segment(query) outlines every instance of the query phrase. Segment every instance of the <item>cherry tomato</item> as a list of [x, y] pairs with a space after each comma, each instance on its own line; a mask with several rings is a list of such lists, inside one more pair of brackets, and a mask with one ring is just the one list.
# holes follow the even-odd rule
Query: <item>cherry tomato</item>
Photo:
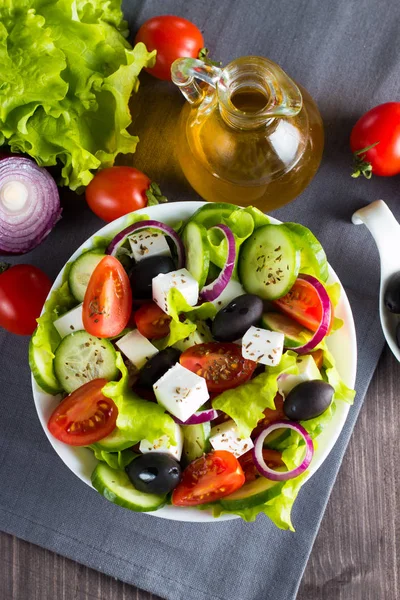
[[198, 344], [183, 352], [180, 358], [181, 365], [190, 370], [205, 378], [209, 392], [221, 392], [224, 390], [234, 388], [250, 379], [258, 363], [242, 358], [241, 346], [233, 343], [229, 343], [209, 342], [209, 343]]
[[7, 269], [0, 273], [0, 326], [12, 333], [23, 335], [31, 335], [34, 331], [37, 325], [36, 320], [40, 315], [42, 309], [47, 296], [51, 288], [52, 283], [46, 274], [35, 266], [24, 264], [8, 267], [3, 265]]
[[105, 256], [96, 267], [90, 278], [83, 302], [83, 323], [87, 332], [97, 337], [112, 337], [120, 334], [127, 325], [130, 318], [132, 307], [132, 294], [129, 279], [121, 263], [114, 256]]
[[137, 328], [142, 335], [149, 339], [160, 339], [168, 335], [170, 328], [169, 324], [171, 319], [158, 305], [153, 302], [149, 302], [142, 305], [134, 314], [134, 318]]
[[[292, 318], [303, 326], [310, 330], [315, 332], [318, 328], [321, 322], [322, 316], [322, 306], [316, 290], [308, 281], [301, 279], [297, 279], [290, 291], [284, 296], [273, 302], [278, 307], [280, 311]], [[331, 305], [331, 321], [328, 333], [331, 329], [333, 322], [333, 308]]]
[[85, 192], [87, 202], [92, 211], [100, 218], [108, 222], [112, 221], [124, 215], [146, 206], [148, 203], [146, 192], [150, 187], [151, 183], [150, 179], [142, 172], [132, 167], [126, 166], [114, 166], [98, 172], [94, 177], [87, 187]]
[[157, 50], [155, 67], [145, 69], [156, 78], [164, 80], [171, 80], [171, 65], [177, 59], [183, 57], [188, 57], [197, 58], [201, 49], [204, 47], [204, 40], [201, 32], [194, 24], [184, 18], [168, 15], [164, 15], [154, 17], [145, 22], [140, 28], [135, 39], [135, 43], [143, 42], [149, 51]]
[[[252, 481], [253, 481], [261, 476], [253, 462], [253, 456], [252, 449], [241, 456], [238, 459], [244, 473], [246, 483]], [[282, 466], [286, 466], [282, 459], [281, 454], [279, 451], [266, 448], [263, 448], [262, 453], [264, 459], [266, 463], [270, 468], [275, 470]]]
[[104, 396], [101, 390], [107, 383], [107, 379], [95, 379], [85, 384], [66, 397], [57, 407], [52, 414], [48, 422], [48, 429], [56, 439], [73, 446], [85, 446], [97, 442], [111, 433], [115, 429], [118, 410], [113, 400]]
[[276, 421], [287, 420], [287, 418], [283, 410], [283, 397], [279, 394], [277, 394], [274, 399], [275, 405], [275, 409], [266, 408], [263, 412], [264, 416], [258, 423], [256, 427], [252, 432], [251, 436], [253, 440], [268, 426]]
[[[389, 102], [377, 106], [365, 113], [357, 122], [351, 131], [350, 144], [352, 152], [356, 154], [355, 168], [353, 176], [363, 175], [370, 179], [371, 174], [382, 176], [390, 176], [400, 173], [400, 102]], [[365, 149], [365, 152], [359, 152]]]
[[228, 495], [241, 488], [245, 481], [243, 471], [236, 457], [228, 451], [222, 450], [212, 452], [197, 459], [190, 464], [183, 472], [181, 481], [174, 490], [172, 496], [172, 504], [176, 506], [192, 506], [211, 502]]

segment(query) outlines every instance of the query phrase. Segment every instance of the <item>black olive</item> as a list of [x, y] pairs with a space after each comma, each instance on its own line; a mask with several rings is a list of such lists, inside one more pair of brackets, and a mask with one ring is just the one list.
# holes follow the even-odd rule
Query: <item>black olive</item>
[[165, 274], [174, 271], [175, 265], [171, 257], [165, 256], [154, 256], [143, 259], [135, 264], [130, 274], [130, 279], [131, 287], [134, 298], [139, 299], [147, 299], [152, 298], [152, 279], [161, 273]]
[[181, 352], [174, 348], [170, 347], [161, 351], [150, 359], [145, 365], [141, 371], [138, 380], [138, 386], [146, 388], [152, 388], [154, 384], [161, 377], [173, 366], [178, 362]]
[[400, 314], [400, 271], [392, 276], [387, 285], [384, 295], [384, 303], [386, 307], [391, 313]]
[[126, 469], [127, 474], [136, 489], [142, 492], [158, 494], [166, 494], [175, 488], [181, 480], [181, 468], [179, 463], [171, 456], [167, 454], [155, 452], [150, 452], [140, 456], [130, 463]]
[[396, 328], [396, 339], [398, 347], [400, 348], [400, 322], [399, 322]]
[[261, 318], [263, 311], [263, 302], [258, 296], [251, 294], [244, 294], [234, 299], [225, 307], [218, 312], [212, 324], [212, 334], [215, 339], [222, 342], [232, 342], [242, 337], [251, 326], [256, 324]]
[[305, 381], [299, 384], [290, 391], [285, 400], [283, 406], [284, 413], [290, 420], [301, 421], [311, 419], [320, 415], [327, 410], [333, 399], [334, 389], [331, 385], [324, 381], [320, 380], [313, 380], [311, 381]]

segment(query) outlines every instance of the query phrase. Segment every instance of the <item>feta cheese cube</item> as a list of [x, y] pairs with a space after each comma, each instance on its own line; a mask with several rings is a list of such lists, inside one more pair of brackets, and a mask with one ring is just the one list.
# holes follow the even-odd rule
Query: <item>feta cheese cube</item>
[[145, 337], [136, 329], [128, 333], [117, 341], [116, 344], [123, 354], [135, 365], [137, 369], [141, 369], [151, 357], [155, 355], [160, 351]]
[[236, 424], [233, 420], [229, 420], [213, 427], [210, 436], [209, 440], [214, 450], [226, 450], [232, 453], [235, 457], [239, 457], [255, 446], [254, 445], [252, 439], [250, 437], [246, 438], [240, 438]]
[[281, 359], [283, 351], [284, 337], [284, 333], [275, 332], [251, 326], [244, 335], [242, 341], [242, 355], [243, 357], [265, 365], [272, 366], [278, 365]]
[[166, 435], [164, 435], [160, 438], [152, 443], [145, 439], [140, 442], [139, 449], [143, 454], [151, 452], [156, 452], [168, 454], [170, 455], [178, 461], [180, 461], [182, 453], [183, 445], [183, 435], [181, 427], [177, 424], [175, 424], [175, 443], [172, 445], [170, 442], [170, 438]]
[[305, 381], [317, 380], [322, 378], [319, 370], [312, 356], [310, 354], [297, 358], [297, 364], [299, 371], [297, 375], [284, 373], [279, 376], [278, 381], [278, 392], [285, 398], [291, 390], [299, 384]]
[[246, 292], [240, 282], [233, 279], [231, 279], [221, 294], [214, 300], [212, 302], [218, 310], [220, 310], [229, 304], [233, 300], [239, 296], [246, 294]]
[[171, 256], [170, 248], [165, 237], [161, 232], [157, 232], [146, 229], [129, 236], [129, 240], [133, 257], [137, 262], [145, 258], [152, 256]]
[[198, 344], [209, 342], [213, 340], [210, 330], [204, 322], [200, 321], [197, 324], [197, 329], [185, 338], [176, 342], [173, 346], [182, 352]]
[[158, 402], [161, 405], [168, 411], [182, 421], [186, 421], [191, 416], [208, 400], [209, 396], [206, 380], [177, 363], [171, 368], [153, 385], [153, 389]]
[[160, 274], [152, 280], [152, 293], [154, 302], [165, 312], [169, 314], [167, 297], [170, 289], [175, 288], [179, 290], [189, 305], [193, 306], [197, 303], [199, 294], [199, 288], [198, 283], [187, 270], [183, 268], [166, 274]]
[[74, 308], [66, 313], [56, 320], [54, 321], [54, 325], [58, 332], [62, 339], [63, 338], [72, 333], [77, 331], [84, 330], [84, 327], [82, 317], [82, 310], [83, 304], [80, 304]]

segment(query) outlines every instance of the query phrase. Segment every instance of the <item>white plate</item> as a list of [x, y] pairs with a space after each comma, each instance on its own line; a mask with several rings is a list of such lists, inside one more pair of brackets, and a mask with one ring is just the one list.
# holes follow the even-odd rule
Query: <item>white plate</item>
[[[59, 396], [51, 396], [40, 389], [32, 376], [33, 395], [37, 412], [45, 433], [56, 452], [66, 465], [84, 482], [92, 488], [90, 477], [97, 462], [92, 452], [87, 449], [68, 446], [58, 441], [51, 436], [47, 428], [48, 419], [60, 400]], [[351, 309], [345, 292], [342, 287], [341, 299], [335, 315], [344, 320], [344, 326], [328, 338], [328, 345], [336, 360], [339, 373], [348, 386], [354, 387], [356, 373], [357, 351], [355, 328]], [[343, 402], [337, 402], [335, 414], [330, 422], [318, 438], [318, 446], [315, 452], [309, 471], [309, 478], [313, 475], [324, 461], [334, 445], [344, 425], [349, 409], [349, 405]], [[191, 216], [205, 202], [181, 202], [154, 206], [137, 211], [146, 214], [152, 219], [158, 220], [172, 225]], [[210, 512], [189, 507], [181, 507], [167, 506], [148, 514], [158, 517], [181, 521], [204, 522], [227, 520], [240, 517], [230, 515], [224, 515], [215, 520]], [[121, 218], [107, 225], [94, 235], [107, 236], [124, 229], [126, 217]], [[75, 260], [83, 251], [92, 248], [92, 238], [88, 239], [71, 257], [69, 262]], [[52, 290], [57, 288], [61, 284], [64, 270], [63, 268], [53, 284]], [[329, 283], [340, 282], [334, 271], [330, 268]], [[271, 218], [271, 222], [280, 223], [276, 219]]]

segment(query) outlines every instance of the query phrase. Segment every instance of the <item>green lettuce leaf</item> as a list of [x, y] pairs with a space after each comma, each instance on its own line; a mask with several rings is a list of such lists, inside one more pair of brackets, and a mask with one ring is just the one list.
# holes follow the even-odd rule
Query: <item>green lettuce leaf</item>
[[339, 400], [349, 404], [353, 404], [356, 393], [353, 389], [349, 388], [342, 379], [337, 371], [334, 357], [328, 349], [324, 342], [322, 346], [324, 352], [323, 365], [325, 372], [326, 379], [328, 382], [335, 390], [334, 396], [334, 400]]
[[118, 469], [123, 469], [131, 463], [138, 455], [133, 452], [129, 449], [121, 451], [115, 452], [110, 452], [97, 448], [95, 444], [90, 447], [94, 453], [96, 459], [103, 462], [107, 463], [111, 468]]
[[251, 380], [233, 389], [227, 390], [215, 398], [212, 402], [213, 409], [221, 410], [227, 414], [236, 422], [240, 436], [244, 438], [250, 436], [252, 431], [256, 426], [259, 420], [263, 418], [263, 411], [267, 408], [275, 409], [274, 399], [278, 391], [278, 385], [277, 378], [281, 373], [298, 374], [298, 367], [296, 362], [297, 354], [288, 350], [283, 355], [280, 364], [274, 367], [266, 367], [265, 371]]
[[107, 383], [102, 390], [103, 394], [113, 400], [118, 408], [117, 427], [126, 433], [129, 438], [132, 439], [133, 445], [143, 439], [153, 442], [165, 435], [169, 436], [171, 443], [175, 443], [175, 424], [171, 416], [169, 416], [159, 404], [142, 399], [137, 394], [133, 392], [129, 386], [129, 377], [128, 370], [124, 362], [120, 353], [117, 353], [116, 365], [121, 372], [121, 380]]
[[284, 227], [290, 230], [296, 245], [301, 250], [301, 257], [300, 272], [312, 275], [324, 282], [326, 282], [329, 276], [327, 257], [323, 248], [319, 241], [309, 229], [301, 224], [288, 222], [284, 223]]
[[89, 183], [93, 176], [92, 170], [112, 165], [117, 154], [134, 152], [139, 138], [128, 134], [127, 127], [132, 123], [128, 103], [132, 91], [138, 90], [140, 69], [154, 64], [155, 52], [149, 53], [143, 44], [138, 44], [132, 49], [124, 36], [128, 32], [117, 0], [20, 0], [8, 0], [0, 4], [0, 143], [8, 143], [13, 152], [27, 152], [41, 167], [62, 164], [60, 184], [78, 190]]
[[[333, 284], [327, 285], [325, 287], [334, 308], [338, 305], [340, 299], [341, 291], [341, 287], [338, 282]], [[344, 323], [343, 320], [335, 316], [334, 315], [334, 320], [332, 328], [331, 333], [333, 333], [342, 327]]]

